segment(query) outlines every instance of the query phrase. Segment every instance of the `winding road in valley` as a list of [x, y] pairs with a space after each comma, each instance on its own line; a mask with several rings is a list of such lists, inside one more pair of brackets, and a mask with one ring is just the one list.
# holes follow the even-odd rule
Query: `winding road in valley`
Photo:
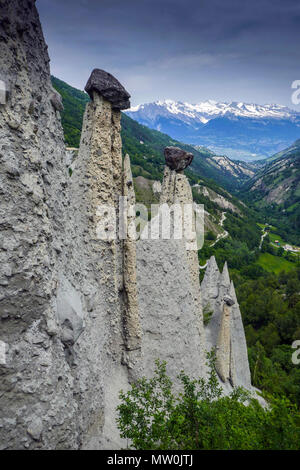
[[[216, 245], [220, 240], [225, 238], [230, 234], [225, 230], [220, 234], [218, 234], [217, 238], [210, 246], [212, 247]], [[221, 218], [219, 224], [219, 226], [223, 227], [224, 222], [226, 219], [226, 212], [222, 212]]]
[[267, 236], [268, 232], [268, 231], [265, 230], [265, 226], [262, 230], [263, 230], [260, 242], [259, 249], [260, 250], [261, 250], [264, 238]]

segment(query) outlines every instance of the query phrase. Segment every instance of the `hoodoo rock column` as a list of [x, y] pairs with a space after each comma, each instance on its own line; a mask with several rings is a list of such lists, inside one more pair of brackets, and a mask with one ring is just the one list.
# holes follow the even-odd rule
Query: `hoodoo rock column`
[[[116, 447], [118, 433], [115, 420], [115, 409], [117, 405], [119, 389], [128, 387], [128, 371], [134, 361], [139, 358], [140, 334], [136, 289], [135, 241], [120, 237], [120, 223], [124, 215], [120, 210], [120, 202], [125, 195], [132, 203], [134, 198], [129, 157], [125, 158], [123, 171], [122, 157], [121, 126], [121, 110], [129, 106], [129, 95], [121, 84], [111, 74], [99, 69], [94, 69], [87, 83], [86, 90], [92, 99], [87, 105], [84, 117], [80, 148], [72, 177], [72, 218], [74, 222], [74, 240], [76, 248], [71, 257], [80, 274], [83, 288], [88, 300], [89, 315], [86, 320], [89, 334], [84, 337], [85, 342], [84, 347], [88, 354], [89, 361], [84, 361], [79, 375], [84, 374], [84, 365], [89, 370], [98, 391], [98, 408], [94, 412], [95, 420], [85, 437], [84, 448]], [[81, 409], [91, 408], [88, 402], [93, 402], [94, 390], [86, 393]]]
[[[164, 151], [166, 164], [164, 174], [160, 204], [166, 203], [170, 206], [180, 203], [183, 215], [185, 211], [185, 205], [189, 205], [193, 209], [193, 197], [191, 188], [187, 178], [182, 171], [189, 166], [193, 159], [193, 154], [176, 147], [166, 147]], [[191, 284], [194, 290], [194, 297], [197, 313], [199, 334], [203, 341], [203, 349], [200, 360], [201, 365], [205, 363], [205, 355], [204, 332], [203, 317], [200, 286], [199, 279], [199, 267], [196, 234], [196, 230], [195, 219], [193, 218], [192, 223], [191, 232], [195, 234], [195, 238], [185, 240], [186, 246], [186, 255], [189, 267]], [[185, 237], [185, 232], [182, 236]]]

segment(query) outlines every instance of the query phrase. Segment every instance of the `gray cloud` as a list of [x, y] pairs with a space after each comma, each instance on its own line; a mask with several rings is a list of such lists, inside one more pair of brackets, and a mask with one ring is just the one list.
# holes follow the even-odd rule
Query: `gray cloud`
[[292, 81], [300, 78], [299, 62], [300, 54], [299, 47], [300, 5], [298, 0], [255, 0], [251, 2], [242, 0], [65, 0], [39, 0], [37, 4], [50, 54], [53, 74], [79, 88], [83, 88], [92, 68], [97, 67], [103, 68], [115, 74], [132, 93], [132, 104], [166, 98], [195, 102], [205, 99], [254, 101], [259, 103], [274, 102], [290, 105], [291, 85]]

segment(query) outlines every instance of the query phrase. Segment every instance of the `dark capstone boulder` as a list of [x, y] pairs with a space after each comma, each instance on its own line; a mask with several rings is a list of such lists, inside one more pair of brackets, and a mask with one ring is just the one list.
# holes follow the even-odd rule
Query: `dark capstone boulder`
[[130, 100], [129, 102], [130, 95], [120, 83], [116, 78], [109, 73], [103, 70], [99, 69], [94, 69], [86, 85], [85, 90], [93, 100], [93, 91], [97, 91], [107, 101], [111, 102], [113, 109], [120, 110], [130, 108]]
[[171, 170], [179, 171], [183, 170], [190, 165], [193, 159], [193, 154], [185, 151], [179, 148], [170, 146], [165, 148], [164, 152], [166, 164]]

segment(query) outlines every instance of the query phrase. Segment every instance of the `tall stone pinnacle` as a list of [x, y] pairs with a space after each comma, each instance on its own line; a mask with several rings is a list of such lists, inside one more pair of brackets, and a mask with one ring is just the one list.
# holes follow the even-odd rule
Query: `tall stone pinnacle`
[[209, 300], [217, 298], [219, 293], [219, 283], [220, 273], [214, 255], [207, 261], [207, 266], [204, 277], [202, 281], [201, 287], [204, 299]]
[[227, 262], [225, 262], [222, 273], [220, 279], [220, 285], [224, 287], [229, 287], [230, 285], [230, 278], [228, 269]]
[[138, 301], [136, 267], [136, 244], [133, 231], [135, 230], [135, 212], [134, 208], [136, 200], [131, 169], [130, 159], [127, 153], [124, 160], [123, 181], [123, 194], [127, 199], [127, 205], [125, 228], [128, 235], [124, 240], [123, 255], [123, 273], [124, 279], [125, 303], [124, 328], [124, 334], [126, 342], [126, 347], [128, 351], [139, 350], [141, 343], [141, 331], [138, 306]]
[[114, 76], [107, 72], [103, 70], [99, 69], [94, 69], [91, 74], [86, 85], [85, 90], [93, 101], [93, 92], [95, 91], [99, 93], [103, 98], [111, 103], [114, 110], [119, 110], [126, 109], [130, 107], [130, 95], [121, 84]]
[[225, 382], [230, 379], [231, 340], [231, 316], [232, 299], [228, 296], [224, 297], [223, 304], [220, 328], [217, 341], [216, 360], [216, 369], [222, 381]]

